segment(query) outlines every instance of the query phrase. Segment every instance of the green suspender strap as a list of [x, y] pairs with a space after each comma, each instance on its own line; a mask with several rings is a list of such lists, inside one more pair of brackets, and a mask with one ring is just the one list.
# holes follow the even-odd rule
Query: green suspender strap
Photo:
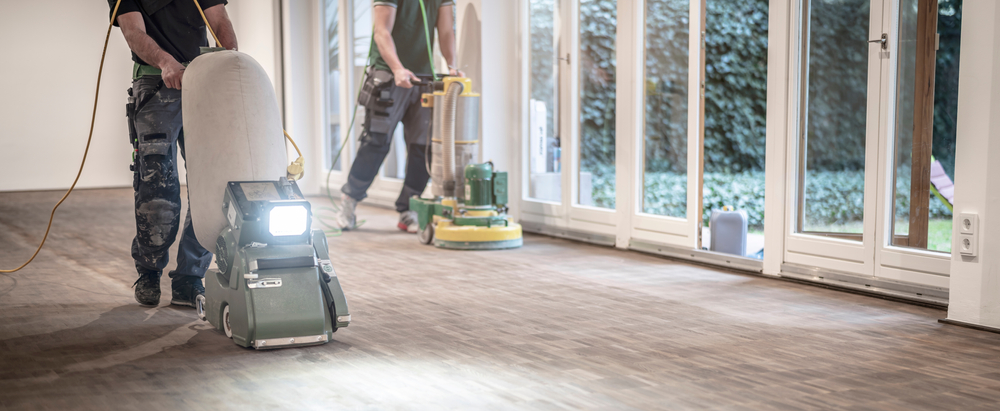
[[[144, 76], [161, 76], [162, 73], [160, 69], [149, 65], [141, 65], [137, 63], [134, 63], [133, 72], [133, 80], [138, 79]], [[185, 62], [181, 64], [186, 67], [191, 63], [189, 62]]]
[[432, 71], [432, 78], [436, 78], [437, 73], [435, 67], [434, 68], [433, 55], [431, 41], [430, 42], [429, 28], [427, 22], [427, 12], [425, 7], [424, 0], [419, 0], [420, 5], [423, 19], [423, 24], [425, 33], [425, 37], [429, 59]]

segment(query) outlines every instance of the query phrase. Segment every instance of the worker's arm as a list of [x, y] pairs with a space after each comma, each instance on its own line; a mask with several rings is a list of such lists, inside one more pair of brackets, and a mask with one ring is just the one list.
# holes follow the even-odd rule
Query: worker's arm
[[230, 50], [238, 50], [237, 38], [230, 19], [226, 10], [225, 5], [220, 4], [204, 10], [207, 19], [219, 40], [223, 44], [217, 45]]
[[454, 5], [441, 6], [438, 11], [437, 28], [439, 36], [439, 44], [441, 53], [446, 60], [449, 68], [449, 75], [463, 77], [466, 75], [457, 66], [456, 37], [454, 27]]
[[412, 88], [412, 82], [419, 82], [419, 79], [409, 70], [402, 65], [398, 57], [395, 44], [391, 34], [394, 26], [396, 15], [396, 8], [391, 6], [381, 5], [375, 5], [373, 10], [374, 28], [374, 35], [375, 41], [381, 56], [390, 68], [393, 73], [396, 85], [405, 88]]
[[117, 21], [130, 48], [139, 58], [162, 71], [162, 78], [166, 87], [180, 90], [181, 86], [181, 81], [185, 67], [172, 56], [161, 48], [152, 38], [147, 35], [143, 17], [139, 12], [130, 12], [118, 16]]

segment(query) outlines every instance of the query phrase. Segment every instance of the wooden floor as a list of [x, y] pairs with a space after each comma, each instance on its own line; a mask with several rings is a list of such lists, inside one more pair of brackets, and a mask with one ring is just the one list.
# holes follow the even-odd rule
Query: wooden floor
[[[419, 245], [415, 237], [396, 230], [394, 212], [362, 207], [363, 229], [330, 240], [332, 255], [350, 304], [354, 322], [324, 346], [259, 352], [241, 348], [197, 318], [193, 310], [169, 307], [169, 281], [164, 275], [162, 304], [152, 309], [136, 305], [130, 287], [136, 277], [128, 249], [134, 231], [130, 190], [77, 191], [61, 210], [46, 248], [28, 269], [0, 277], [0, 410], [43, 409], [356, 409], [360, 410], [641, 409], [811, 410], [815, 409], [1000, 410], [1000, 335], [939, 324], [942, 311], [765, 278], [719, 271], [640, 254], [529, 235], [522, 249], [498, 252], [454, 252]], [[0, 193], [0, 268], [12, 268], [33, 252], [57, 193]]]

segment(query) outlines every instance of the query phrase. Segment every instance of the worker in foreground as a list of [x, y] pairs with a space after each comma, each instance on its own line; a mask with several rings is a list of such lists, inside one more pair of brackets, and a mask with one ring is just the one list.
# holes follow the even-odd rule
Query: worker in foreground
[[[347, 183], [342, 187], [341, 210], [337, 219], [341, 229], [348, 230], [356, 227], [356, 205], [364, 199], [390, 148], [392, 137], [399, 122], [403, 123], [407, 154], [406, 173], [402, 190], [395, 204], [400, 216], [397, 228], [414, 234], [418, 231], [417, 214], [409, 209], [409, 198], [422, 194], [429, 179], [426, 156], [432, 111], [421, 106], [420, 80], [415, 73], [427, 76], [433, 74], [427, 44], [433, 44], [435, 27], [439, 36], [440, 51], [447, 62], [450, 75], [465, 76], [456, 66], [456, 41], [454, 26], [454, 0], [424, 0], [422, 4], [415, 0], [375, 0], [373, 9], [374, 33], [373, 65], [368, 68], [358, 103], [366, 108], [360, 147], [350, 171]], [[431, 38], [425, 36], [425, 24]]]
[[[200, 54], [200, 47], [208, 46], [206, 29], [196, 3], [190, 0], [156, 1], [122, 0], [115, 23], [121, 30], [131, 50], [134, 63], [132, 87], [129, 91], [129, 120], [130, 139], [135, 150], [132, 168], [134, 175], [136, 233], [131, 251], [139, 277], [134, 285], [136, 301], [141, 305], [156, 306], [160, 300], [160, 277], [169, 260], [168, 251], [178, 235], [181, 208], [177, 161], [178, 148], [184, 157], [184, 146], [181, 111], [181, 83], [186, 64]], [[197, 295], [204, 294], [203, 278], [213, 255], [197, 242], [188, 211], [177, 257], [177, 269], [168, 273], [172, 280], [172, 304], [194, 307]], [[227, 0], [201, 0], [200, 4], [209, 22], [215, 30], [222, 47], [237, 50], [237, 40], [225, 8]], [[108, 0], [112, 11], [117, 0]]]

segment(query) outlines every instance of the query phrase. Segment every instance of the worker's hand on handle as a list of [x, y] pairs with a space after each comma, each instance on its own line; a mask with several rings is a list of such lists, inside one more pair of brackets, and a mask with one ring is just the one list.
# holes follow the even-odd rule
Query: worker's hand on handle
[[465, 77], [465, 73], [462, 71], [455, 68], [450, 68], [449, 71], [450, 76], [457, 77]]
[[185, 67], [175, 60], [163, 65], [165, 66], [161, 68], [162, 73], [161, 73], [164, 84], [168, 88], [180, 90], [181, 88], [181, 82]]
[[413, 83], [420, 83], [420, 79], [409, 70], [404, 68], [402, 68], [393, 71], [394, 79], [397, 86], [409, 89], [413, 87]]

